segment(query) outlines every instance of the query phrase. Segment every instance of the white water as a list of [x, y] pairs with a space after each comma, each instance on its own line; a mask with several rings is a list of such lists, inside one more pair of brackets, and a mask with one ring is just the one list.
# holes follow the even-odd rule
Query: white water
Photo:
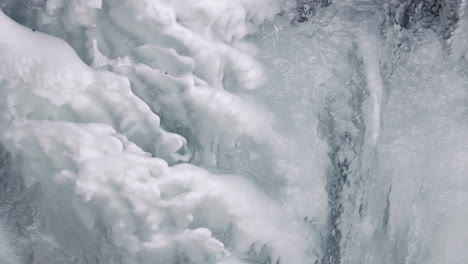
[[436, 28], [446, 20], [432, 27], [403, 28], [386, 20], [387, 13], [397, 1], [343, 0], [317, 9], [306, 23], [294, 22], [296, 1], [262, 0], [187, 0], [5, 1], [0, 2], [0, 14], [0, 155], [0, 264], [21, 263], [344, 263], [455, 263], [468, 263], [468, 185], [467, 60], [468, 22], [466, 0], [457, 5], [458, 20], [449, 39]]

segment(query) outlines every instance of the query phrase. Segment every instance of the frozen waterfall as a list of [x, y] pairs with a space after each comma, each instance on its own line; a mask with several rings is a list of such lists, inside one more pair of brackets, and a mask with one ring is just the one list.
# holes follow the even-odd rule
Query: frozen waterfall
[[0, 264], [383, 264], [468, 264], [468, 5], [466, 0], [0, 0]]

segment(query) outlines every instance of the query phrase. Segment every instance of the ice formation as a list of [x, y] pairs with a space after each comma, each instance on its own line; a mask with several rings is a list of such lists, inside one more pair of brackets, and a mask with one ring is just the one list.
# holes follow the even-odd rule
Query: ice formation
[[[45, 261], [106, 262], [113, 261], [129, 263], [236, 263], [243, 260], [302, 263], [306, 261], [305, 227], [286, 214], [278, 202], [271, 201], [252, 184], [238, 176], [222, 176], [184, 163], [188, 161], [209, 165], [216, 161], [214, 154], [218, 144], [232, 145], [243, 134], [263, 143], [276, 138], [267, 115], [259, 107], [226, 89], [254, 89], [261, 84], [262, 67], [252, 57], [252, 47], [240, 40], [266, 19], [271, 19], [278, 10], [276, 1], [269, 3], [268, 8], [258, 8], [264, 1], [204, 3], [143, 1], [139, 3], [125, 2], [75, 1], [71, 2], [49, 1], [37, 21], [37, 31], [18, 25], [2, 13], [0, 27], [2, 33], [12, 32], [12, 37], [1, 39], [2, 106], [2, 144], [20, 160], [25, 192], [35, 192], [34, 200], [40, 200], [39, 213], [44, 215], [30, 224], [32, 244], [40, 248], [26, 246], [18, 253], [37, 262]], [[63, 37], [76, 34], [80, 36], [77, 43], [71, 41], [72, 45], [85, 45], [76, 49], [84, 60], [90, 57], [92, 67], [83, 63], [74, 50], [64, 41], [40, 32], [41, 29], [55, 33], [68, 32]], [[166, 117], [165, 126], [189, 137], [197, 145], [188, 147], [185, 137], [162, 129], [159, 115]], [[98, 247], [91, 251], [90, 243]], [[200, 146], [197, 152], [191, 149]]]
[[297, 0], [0, 0], [0, 137], [0, 264], [47, 263], [82, 263], [305, 264], [367, 263], [372, 264], [468, 263], [468, 231], [468, 166], [467, 86], [468, 13], [466, 0], [351, 0], [345, 1]]

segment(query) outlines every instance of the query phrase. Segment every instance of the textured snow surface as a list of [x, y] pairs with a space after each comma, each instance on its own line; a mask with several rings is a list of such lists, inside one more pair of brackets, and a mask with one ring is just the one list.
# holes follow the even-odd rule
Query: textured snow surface
[[467, 116], [468, 63], [468, 13], [466, 0], [371, 1], [217, 0], [0, 0], [0, 167], [0, 264], [98, 263], [289, 264], [395, 264], [468, 264], [468, 127]]

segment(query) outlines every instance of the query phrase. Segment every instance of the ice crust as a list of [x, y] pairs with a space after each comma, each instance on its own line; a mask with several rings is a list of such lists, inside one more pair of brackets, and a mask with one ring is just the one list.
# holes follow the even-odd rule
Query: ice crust
[[[55, 121], [29, 121], [20, 126], [6, 131], [7, 147], [22, 156], [29, 164], [23, 170], [24, 175], [35, 175], [25, 178], [27, 187], [39, 182], [43, 192], [50, 195], [47, 199], [67, 201], [63, 206], [72, 206], [83, 227], [92, 228], [97, 219], [106, 219], [106, 223], [112, 231], [108, 235], [115, 245], [124, 249], [128, 259], [141, 263], [176, 263], [182, 256], [196, 263], [209, 263], [221, 260], [223, 256], [234, 254], [246, 257], [252, 245], [265, 246], [271, 247], [272, 252], [263, 257], [281, 258], [301, 262], [306, 260], [301, 257], [302, 248], [290, 249], [290, 245], [305, 244], [300, 235], [301, 227], [288, 226], [288, 232], [284, 233], [280, 230], [289, 223], [286, 219], [270, 220], [283, 209], [260, 194], [258, 190], [245, 180], [234, 176], [215, 175], [191, 165], [183, 164], [169, 167], [164, 160], [150, 157], [135, 145], [106, 125], [98, 124], [84, 124], [80, 125]], [[212, 236], [212, 231], [222, 235], [229, 229], [232, 234], [226, 241], [232, 244], [232, 252], [225, 248], [223, 243]], [[39, 152], [43, 158], [37, 158]], [[60, 244], [65, 241], [55, 241]]]
[[[17, 238], [16, 254], [25, 258], [29, 255], [33, 262], [66, 260], [76, 263], [190, 263], [249, 263], [255, 261], [278, 263], [306, 263], [308, 243], [305, 228], [301, 221], [289, 217], [280, 202], [270, 199], [249, 181], [236, 175], [221, 175], [184, 163], [191, 159], [194, 163], [209, 165], [216, 164], [216, 144], [234, 145], [242, 134], [264, 144], [280, 137], [272, 129], [270, 117], [257, 105], [243, 99], [242, 92], [257, 88], [262, 82], [262, 66], [253, 58], [254, 48], [242, 39], [279, 11], [279, 4], [275, 1], [157, 1], [57, 1], [49, 0], [36, 21], [37, 31], [18, 25], [0, 11], [0, 33], [12, 36], [0, 39], [0, 91], [2, 95], [1, 128], [1, 141], [17, 162], [25, 183], [24, 191], [32, 196], [28, 202], [38, 201], [39, 216], [31, 218], [30, 233], [21, 238], [35, 246], [28, 248]], [[184, 136], [200, 146], [212, 146], [194, 153]], [[163, 130], [159, 116], [164, 116], [164, 126], [185, 136]], [[48, 32], [64, 38], [67, 42], [41, 32]], [[96, 245], [98, 250], [90, 250], [90, 245]], [[280, 151], [275, 143], [272, 151]]]
[[[155, 113], [166, 116], [165, 126], [181, 133], [199, 147], [213, 145], [213, 147], [223, 142], [229, 143], [242, 134], [248, 134], [261, 143], [276, 137], [275, 132], [259, 133], [259, 127], [270, 127], [270, 116], [252, 115], [259, 107], [244, 101], [240, 96], [226, 91], [238, 91], [254, 89], [263, 82], [261, 65], [252, 57], [256, 49], [241, 39], [253, 31], [264, 19], [270, 19], [279, 11], [279, 4], [275, 1], [224, 1], [214, 4], [210, 1], [198, 1], [194, 4], [190, 1], [144, 1], [140, 2], [120, 1], [107, 2], [103, 2], [103, 9], [90, 8], [90, 13], [94, 10], [100, 14], [94, 21], [89, 20], [72, 23], [65, 14], [58, 13], [57, 8], [48, 10], [52, 14], [44, 14], [44, 29], [52, 34], [67, 30], [65, 37], [72, 35], [67, 40], [77, 50], [83, 50], [83, 38], [88, 49], [80, 53], [80, 57], [89, 59], [95, 67], [103, 67], [117, 73], [127, 76], [136, 95], [143, 99]], [[194, 158], [199, 162], [216, 163], [212, 149], [202, 149]], [[212, 132], [204, 131], [205, 127], [210, 126], [207, 122], [217, 124]], [[47, 23], [49, 16], [57, 16], [53, 23]], [[218, 134], [225, 134], [224, 139], [214, 140]], [[82, 36], [78, 42], [73, 35]], [[64, 7], [68, 7], [69, 3], [63, 2]]]
[[[468, 234], [465, 226], [468, 220], [467, 141], [467, 1], [445, 1], [439, 14], [425, 13], [423, 8], [436, 1], [382, 1], [364, 0], [334, 1], [322, 6], [317, 1], [241, 0], [21, 0], [2, 0], [0, 6], [8, 16], [0, 12], [0, 118], [0, 264], [47, 263], [139, 263], [300, 264], [304, 263], [405, 264], [467, 263]], [[297, 4], [305, 2], [314, 8], [307, 22], [297, 23]], [[417, 13], [409, 25], [404, 26], [404, 17]], [[443, 21], [435, 26], [430, 21]]]

